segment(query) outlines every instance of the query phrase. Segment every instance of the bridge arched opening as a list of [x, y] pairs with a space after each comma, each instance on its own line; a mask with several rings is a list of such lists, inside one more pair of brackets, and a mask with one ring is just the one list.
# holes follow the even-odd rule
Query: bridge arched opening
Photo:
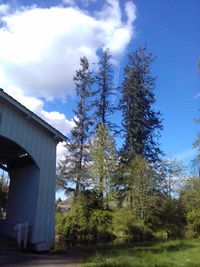
[[6, 206], [4, 203], [0, 203], [0, 206], [4, 205], [3, 209], [4, 208], [2, 216], [4, 218], [0, 220], [0, 234], [7, 235], [12, 237], [16, 234], [13, 231], [15, 225], [19, 223], [27, 223], [31, 227], [34, 223], [34, 217], [36, 212], [37, 204], [38, 191], [39, 177], [40, 170], [33, 158], [27, 152], [27, 151], [18, 144], [9, 139], [5, 137], [0, 135], [0, 177], [4, 176], [4, 181], [8, 182], [8, 188]]
[[16, 143], [9, 139], [2, 136], [0, 136], [0, 168], [7, 172], [11, 171], [10, 170], [22, 168], [31, 165], [37, 165], [31, 156], [20, 146]]

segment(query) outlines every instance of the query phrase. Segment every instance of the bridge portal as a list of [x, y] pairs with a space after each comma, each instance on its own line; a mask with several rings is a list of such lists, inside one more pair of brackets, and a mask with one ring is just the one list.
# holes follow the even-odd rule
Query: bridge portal
[[24, 223], [28, 224], [28, 243], [34, 250], [49, 250], [54, 244], [54, 228], [55, 194], [56, 160], [56, 146], [58, 142], [67, 141], [65, 136], [44, 121], [26, 108], [10, 96], [0, 89], [0, 168], [8, 172], [10, 178], [10, 182], [8, 198], [6, 219], [0, 221], [0, 234], [6, 235], [11, 237], [15, 236], [15, 225]]

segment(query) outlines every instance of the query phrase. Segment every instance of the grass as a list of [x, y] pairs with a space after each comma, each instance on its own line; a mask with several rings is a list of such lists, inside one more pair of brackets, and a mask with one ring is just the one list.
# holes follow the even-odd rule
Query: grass
[[105, 246], [101, 248], [97, 248], [97, 250], [88, 257], [86, 259], [82, 266], [85, 267], [92, 267], [90, 266], [99, 267], [159, 267], [200, 267], [200, 240], [196, 239], [197, 240], [182, 240], [162, 242], [151, 244], [150, 243], [128, 246]]

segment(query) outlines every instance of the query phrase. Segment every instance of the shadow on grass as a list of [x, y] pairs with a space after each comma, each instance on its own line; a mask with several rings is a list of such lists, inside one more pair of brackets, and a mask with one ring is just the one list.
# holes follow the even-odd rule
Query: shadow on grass
[[196, 246], [183, 242], [185, 241], [173, 241], [178, 243], [173, 243], [173, 242], [168, 244], [167, 242], [159, 243], [154, 243], [150, 245], [139, 246], [132, 248], [128, 249], [132, 254], [133, 252], [136, 253], [141, 254], [141, 252], [147, 252], [155, 254], [166, 252], [174, 253], [172, 252], [174, 252], [187, 250], [195, 247]]
[[142, 252], [148, 252], [156, 254], [156, 253], [167, 252], [173, 252], [182, 251], [196, 247], [195, 246], [195, 245], [190, 243], [190, 242], [184, 240], [181, 240], [177, 241], [173, 241], [153, 242], [148, 242], [136, 243], [120, 244], [112, 245], [114, 244], [108, 245], [91, 246], [85, 247], [80, 247], [80, 251], [81, 250], [87, 254], [92, 254], [98, 252], [105, 254], [112, 252], [112, 254], [115, 253], [121, 252], [121, 250], [126, 250], [126, 252], [130, 251], [131, 254], [137, 252], [141, 253]]
[[[181, 241], [171, 241], [151, 243], [146, 243], [122, 245], [115, 245], [105, 246], [93, 248], [90, 252], [89, 260], [85, 262], [88, 262], [83, 266], [106, 267], [142, 267], [146, 266], [163, 267], [178, 267], [177, 263], [178, 262], [174, 263], [171, 257], [177, 252], [181, 252], [192, 249], [192, 248], [199, 247], [198, 241], [195, 246], [195, 242], [185, 241], [179, 240]], [[196, 267], [200, 266], [199, 262], [198, 264], [190, 262], [185, 262], [179, 266]], [[160, 255], [164, 257], [163, 261], [157, 262], [150, 262], [154, 255], [156, 257]], [[142, 259], [146, 259], [146, 263], [142, 262]]]

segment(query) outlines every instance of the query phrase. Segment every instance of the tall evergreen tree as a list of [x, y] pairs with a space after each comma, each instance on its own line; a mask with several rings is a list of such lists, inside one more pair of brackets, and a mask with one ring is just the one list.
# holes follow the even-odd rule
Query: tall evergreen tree
[[76, 73], [74, 77], [74, 81], [77, 95], [78, 99], [76, 109], [74, 112], [74, 123], [75, 125], [71, 131], [71, 135], [69, 141], [66, 145], [67, 153], [66, 157], [58, 164], [57, 172], [58, 182], [59, 186], [68, 192], [70, 191], [74, 191], [74, 198], [76, 199], [79, 194], [81, 189], [84, 189], [87, 183], [88, 179], [89, 148], [90, 128], [91, 124], [91, 120], [89, 116], [89, 111], [90, 107], [89, 98], [91, 95], [91, 89], [93, 82], [92, 74], [89, 69], [89, 63], [86, 57], [80, 58], [80, 64], [81, 68]]
[[104, 125], [110, 129], [113, 125], [110, 121], [109, 119], [109, 115], [113, 114], [114, 109], [114, 105], [112, 103], [112, 98], [114, 94], [113, 79], [113, 67], [110, 61], [112, 57], [109, 51], [109, 49], [106, 49], [103, 53], [103, 54], [98, 64], [98, 71], [96, 75], [96, 83], [97, 87], [95, 95], [96, 95], [95, 104], [96, 109], [95, 114], [96, 125], [97, 127], [100, 123]]
[[124, 78], [121, 89], [122, 95], [120, 106], [123, 116], [123, 129], [125, 140], [123, 151], [126, 155], [127, 159], [131, 160], [136, 155], [140, 155], [146, 160], [152, 162], [156, 162], [158, 159], [161, 152], [158, 146], [157, 139], [159, 132], [162, 128], [160, 117], [160, 112], [156, 112], [153, 108], [153, 104], [155, 103], [155, 96], [153, 91], [155, 87], [155, 78], [151, 74], [150, 68], [154, 58], [152, 54], [147, 53], [146, 47], [142, 47], [133, 52], [128, 54], [128, 63], [124, 69]]

